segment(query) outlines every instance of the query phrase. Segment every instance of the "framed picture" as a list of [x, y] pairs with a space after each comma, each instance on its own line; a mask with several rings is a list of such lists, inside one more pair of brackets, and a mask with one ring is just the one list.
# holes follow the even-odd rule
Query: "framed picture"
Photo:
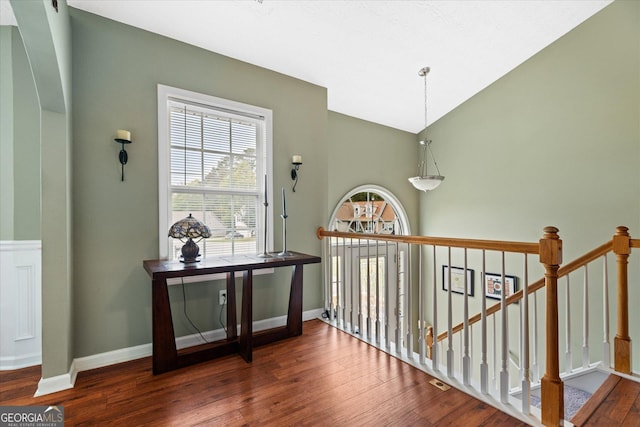
[[506, 291], [505, 296], [506, 298], [514, 294], [517, 290], [517, 277], [508, 275], [505, 275], [504, 280], [505, 283], [502, 283], [502, 275], [500, 274], [486, 273], [484, 279], [484, 288], [486, 297], [496, 299], [501, 299], [503, 290]]
[[[465, 282], [464, 273], [465, 269], [460, 267], [450, 267], [444, 264], [442, 267], [443, 281], [442, 279], [443, 286], [443, 290], [447, 291], [449, 288], [449, 268], [451, 275], [451, 291], [453, 292], [462, 294], [464, 291], [464, 286]], [[467, 268], [467, 295], [474, 296], [474, 284], [473, 280], [474, 276], [474, 270]]]

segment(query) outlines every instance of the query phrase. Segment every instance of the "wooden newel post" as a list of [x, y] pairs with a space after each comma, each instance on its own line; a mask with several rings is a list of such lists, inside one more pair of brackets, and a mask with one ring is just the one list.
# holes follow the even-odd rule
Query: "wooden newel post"
[[563, 383], [560, 378], [559, 371], [558, 313], [558, 298], [557, 293], [558, 271], [559, 267], [562, 262], [562, 241], [558, 235], [558, 229], [554, 227], [545, 227], [543, 236], [540, 242], [540, 262], [544, 265], [545, 271], [546, 315], [546, 371], [541, 381], [542, 403], [542, 424], [546, 426], [558, 426], [564, 417], [564, 396]]
[[616, 255], [618, 284], [617, 288], [618, 300], [617, 313], [618, 311], [617, 332], [614, 341], [614, 369], [619, 372], [627, 374], [631, 374], [631, 340], [629, 336], [628, 297], [628, 275], [627, 270], [630, 251], [630, 238], [627, 227], [621, 226], [616, 227], [616, 233], [613, 237], [613, 250]]
[[434, 337], [433, 326], [428, 326], [427, 331], [426, 337], [427, 353], [427, 358], [431, 360], [433, 359], [432, 357], [432, 353]]

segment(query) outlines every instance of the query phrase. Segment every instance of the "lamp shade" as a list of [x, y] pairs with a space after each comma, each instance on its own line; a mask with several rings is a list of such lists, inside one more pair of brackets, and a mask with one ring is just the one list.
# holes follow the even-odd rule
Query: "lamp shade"
[[410, 183], [417, 189], [421, 191], [425, 191], [426, 192], [434, 189], [440, 185], [444, 179], [444, 176], [434, 175], [428, 176], [416, 176], [409, 179]]
[[169, 230], [168, 236], [182, 240], [183, 239], [188, 239], [207, 238], [211, 236], [210, 228], [198, 220], [192, 217], [190, 213], [189, 216], [174, 223]]

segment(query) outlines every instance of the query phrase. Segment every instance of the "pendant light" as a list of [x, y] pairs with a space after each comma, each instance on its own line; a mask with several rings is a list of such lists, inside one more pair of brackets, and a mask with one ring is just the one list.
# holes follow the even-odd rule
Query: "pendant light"
[[[430, 67], [425, 67], [419, 70], [419, 76], [424, 77], [425, 109], [425, 139], [419, 142], [421, 149], [420, 160], [418, 164], [418, 175], [409, 179], [412, 185], [418, 190], [427, 192], [434, 189], [440, 185], [444, 179], [444, 176], [440, 175], [437, 163], [430, 147], [431, 141], [427, 137], [427, 75], [430, 71]], [[427, 165], [427, 152], [430, 153], [438, 175], [429, 175]]]

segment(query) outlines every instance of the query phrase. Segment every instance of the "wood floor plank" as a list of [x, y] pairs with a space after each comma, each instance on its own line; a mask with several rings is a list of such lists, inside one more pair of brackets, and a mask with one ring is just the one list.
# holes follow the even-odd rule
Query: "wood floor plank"
[[0, 405], [60, 405], [65, 407], [65, 425], [74, 426], [116, 425], [123, 426], [151, 425], [156, 426], [253, 426], [290, 425], [303, 426], [330, 425], [371, 426], [400, 425], [404, 426], [461, 425], [517, 426], [523, 423], [455, 389], [443, 392], [428, 383], [433, 377], [367, 344], [320, 321], [305, 322], [303, 335], [254, 349], [252, 364], [237, 356], [229, 356], [159, 375], [152, 375], [150, 357], [80, 373], [73, 389], [33, 398], [40, 376], [39, 368], [0, 373]]
[[626, 422], [630, 425], [640, 426], [640, 419], [630, 419], [626, 418], [631, 414], [633, 417], [634, 408], [637, 407], [640, 396], [640, 384], [623, 378], [620, 378], [616, 385], [610, 392], [607, 397], [598, 407], [583, 425], [588, 427], [611, 426], [621, 426]]

